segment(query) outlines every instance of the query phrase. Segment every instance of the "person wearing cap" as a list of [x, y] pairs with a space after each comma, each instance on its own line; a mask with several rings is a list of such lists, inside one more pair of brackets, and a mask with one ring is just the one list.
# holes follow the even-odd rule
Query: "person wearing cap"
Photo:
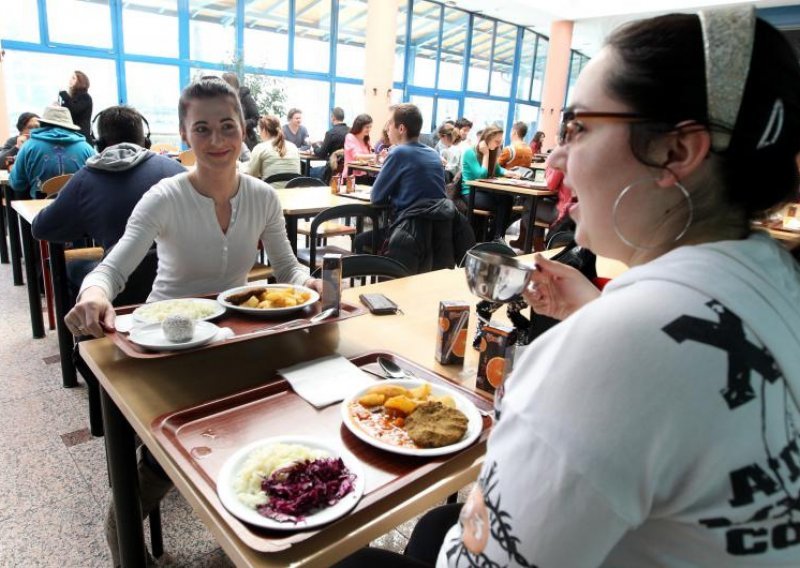
[[30, 112], [23, 112], [18, 119], [16, 125], [19, 135], [10, 137], [0, 149], [0, 167], [4, 166], [6, 159], [17, 154], [22, 145], [29, 139], [31, 130], [39, 128], [39, 124], [38, 115]]
[[43, 182], [55, 176], [74, 173], [84, 166], [87, 159], [95, 154], [94, 149], [87, 143], [86, 139], [80, 132], [80, 128], [72, 122], [70, 111], [64, 107], [52, 105], [46, 108], [39, 121], [41, 127], [31, 132], [30, 139], [20, 149], [10, 173], [9, 182], [14, 191], [20, 193], [29, 193], [31, 197], [35, 197]]
[[[789, 251], [766, 233], [752, 229], [752, 220], [793, 197], [800, 181], [795, 157], [800, 149], [800, 64], [786, 36], [756, 16], [751, 4], [728, 9], [669, 15], [629, 23], [614, 32], [577, 78], [552, 157], [552, 166], [562, 169], [577, 201], [570, 206], [579, 245], [631, 267], [599, 291], [578, 270], [539, 257], [525, 298], [535, 312], [563, 320], [524, 349], [495, 396], [496, 418], [477, 481], [462, 508], [439, 509], [434, 527], [423, 518], [413, 531], [403, 564], [383, 558], [385, 552], [361, 552], [360, 566], [413, 566], [668, 567], [800, 567], [800, 267]], [[420, 536], [430, 545], [420, 550]]]

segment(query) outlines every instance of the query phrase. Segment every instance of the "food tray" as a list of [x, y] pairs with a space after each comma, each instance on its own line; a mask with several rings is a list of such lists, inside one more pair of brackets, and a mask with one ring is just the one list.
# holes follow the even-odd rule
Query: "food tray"
[[[264, 385], [156, 418], [151, 425], [152, 432], [165, 451], [184, 472], [215, 511], [247, 546], [262, 552], [277, 552], [314, 536], [327, 527], [293, 532], [269, 530], [245, 524], [227, 511], [219, 500], [216, 490], [217, 475], [225, 462], [237, 449], [251, 442], [279, 434], [305, 435], [340, 443], [363, 463], [367, 485], [363, 496], [356, 508], [342, 519], [363, 510], [445, 464], [471, 448], [445, 456], [430, 458], [409, 457], [382, 451], [359, 440], [342, 423], [339, 403], [318, 410], [298, 396], [284, 379], [276, 374]], [[377, 356], [390, 358], [416, 374], [418, 378], [455, 389], [482, 410], [492, 411], [492, 401], [392, 353], [373, 352], [351, 359], [354, 364], [378, 373]], [[491, 418], [483, 417], [483, 430], [476, 444], [484, 444], [492, 425]]]
[[[314, 323], [307, 322], [293, 326], [289, 329], [258, 331], [264, 328], [300, 318], [310, 318], [321, 311], [320, 301], [307, 308], [287, 314], [268, 318], [250, 315], [229, 309], [222, 315], [213, 321], [217, 326], [230, 328], [234, 332], [234, 336], [224, 341], [218, 341], [205, 344], [196, 348], [177, 351], [162, 352], [150, 351], [128, 340], [128, 333], [118, 332], [110, 332], [106, 335], [127, 355], [134, 358], [149, 359], [179, 356], [185, 353], [190, 353], [206, 349], [211, 349], [239, 342], [267, 336], [336, 322], [366, 313], [366, 309], [359, 305], [341, 302], [339, 315]], [[116, 308], [117, 315], [129, 314], [140, 305], [134, 305]]]

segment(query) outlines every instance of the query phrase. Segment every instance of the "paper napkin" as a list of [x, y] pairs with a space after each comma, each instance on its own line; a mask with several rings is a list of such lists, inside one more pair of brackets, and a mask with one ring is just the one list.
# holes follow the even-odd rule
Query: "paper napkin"
[[334, 355], [302, 363], [280, 370], [279, 373], [284, 376], [298, 395], [317, 408], [321, 408], [343, 400], [361, 388], [365, 388], [373, 384], [374, 380], [347, 359], [338, 355]]

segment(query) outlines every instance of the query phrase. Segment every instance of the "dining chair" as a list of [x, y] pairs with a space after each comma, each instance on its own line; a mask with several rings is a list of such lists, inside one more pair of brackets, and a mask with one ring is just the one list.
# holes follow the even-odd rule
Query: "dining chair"
[[354, 254], [351, 250], [335, 246], [326, 246], [318, 247], [317, 242], [323, 224], [329, 220], [350, 217], [354, 218], [356, 222], [354, 235], [364, 231], [364, 219], [369, 218], [372, 223], [372, 250], [377, 250], [377, 230], [379, 226], [380, 210], [369, 205], [359, 204], [346, 204], [328, 208], [317, 214], [310, 223], [309, 248], [297, 250], [297, 257], [300, 262], [310, 267], [312, 273], [321, 263], [322, 256], [327, 253], [337, 253], [346, 256]]
[[[326, 246], [328, 237], [351, 235], [355, 235], [355, 228], [349, 225], [349, 219], [343, 224], [332, 221], [326, 222], [321, 228], [319, 232], [319, 239], [317, 244], [321, 246]], [[290, 180], [284, 188], [328, 187], [326, 183], [317, 178], [301, 176]], [[310, 222], [307, 220], [298, 224], [297, 235], [305, 235], [305, 246], [309, 248]]]
[[42, 183], [40, 190], [43, 193], [48, 197], [53, 196], [59, 192], [66, 184], [71, 179], [73, 174], [63, 174], [65, 175], [60, 175], [50, 178]]
[[194, 166], [196, 163], [196, 157], [193, 150], [189, 149], [182, 152], [178, 155], [178, 160], [184, 167], [188, 168]]
[[342, 278], [350, 278], [352, 283], [353, 278], [362, 278], [362, 283], [369, 277], [371, 283], [387, 280], [402, 278], [411, 275], [407, 268], [401, 263], [391, 258], [383, 256], [367, 254], [354, 254], [354, 255], [343, 257], [342, 262]]
[[283, 188], [287, 186], [282, 182], [288, 182], [296, 178], [301, 177], [301, 174], [297, 173], [287, 172], [277, 173], [269, 176], [263, 179], [263, 181], [269, 184], [274, 185], [275, 188]]

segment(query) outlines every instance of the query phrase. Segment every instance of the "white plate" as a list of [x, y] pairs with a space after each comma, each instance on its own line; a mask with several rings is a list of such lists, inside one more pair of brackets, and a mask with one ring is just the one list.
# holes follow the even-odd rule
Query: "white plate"
[[195, 329], [193, 337], [189, 342], [177, 343], [170, 341], [165, 337], [160, 323], [154, 324], [149, 324], [133, 328], [128, 337], [130, 341], [142, 347], [157, 351], [175, 351], [188, 349], [202, 345], [209, 342], [216, 336], [220, 329], [219, 327], [212, 323], [204, 321], [198, 321], [195, 325]]
[[[438, 456], [453, 453], [471, 445], [479, 436], [483, 428], [483, 421], [480, 413], [474, 404], [458, 392], [450, 388], [427, 381], [406, 379], [391, 379], [377, 382], [369, 387], [360, 390], [355, 394], [345, 399], [341, 404], [341, 412], [344, 424], [355, 436], [374, 447], [398, 454], [417, 456]], [[371, 436], [359, 426], [349, 412], [350, 403], [362, 396], [371, 388], [380, 384], [394, 384], [407, 389], [416, 388], [425, 382], [430, 382], [432, 396], [450, 395], [454, 400], [456, 408], [465, 414], [468, 419], [467, 431], [459, 442], [438, 448], [413, 448], [397, 446], [384, 442]]]
[[[363, 466], [354, 456], [342, 448], [314, 438], [301, 436], [278, 436], [257, 441], [241, 448], [228, 458], [221, 468], [217, 481], [217, 493], [225, 508], [238, 518], [250, 524], [270, 529], [287, 530], [296, 530], [314, 527], [328, 523], [345, 515], [358, 503], [365, 489], [365, 480]], [[239, 500], [233, 487], [234, 478], [250, 453], [257, 449], [279, 443], [304, 445], [309, 448], [325, 450], [332, 458], [341, 457], [347, 468], [356, 476], [353, 490], [332, 506], [308, 515], [300, 522], [281, 522], [263, 516], [254, 509], [246, 505]]]
[[143, 305], [135, 309], [132, 313], [134, 320], [141, 323], [159, 323], [161, 322], [153, 317], [148, 317], [147, 313], [153, 306], [174, 305], [179, 306], [183, 304], [194, 304], [207, 307], [214, 310], [211, 314], [202, 318], [197, 318], [198, 320], [209, 321], [221, 315], [225, 312], [225, 308], [219, 304], [216, 300], [200, 298], [182, 298], [180, 299], [173, 299], [154, 302]]
[[[287, 284], [268, 284], [266, 285], [247, 285], [227, 290], [218, 295], [217, 300], [223, 307], [249, 314], [267, 317], [283, 315], [302, 310], [307, 307], [312, 305], [319, 300], [319, 294], [315, 291], [306, 287]], [[261, 289], [259, 288], [276, 289], [280, 289], [293, 288], [301, 291], [310, 293], [309, 299], [304, 303], [296, 306], [279, 308], [269, 308], [265, 309], [245, 307], [233, 304], [225, 299], [232, 294], [243, 292], [252, 289]]]

